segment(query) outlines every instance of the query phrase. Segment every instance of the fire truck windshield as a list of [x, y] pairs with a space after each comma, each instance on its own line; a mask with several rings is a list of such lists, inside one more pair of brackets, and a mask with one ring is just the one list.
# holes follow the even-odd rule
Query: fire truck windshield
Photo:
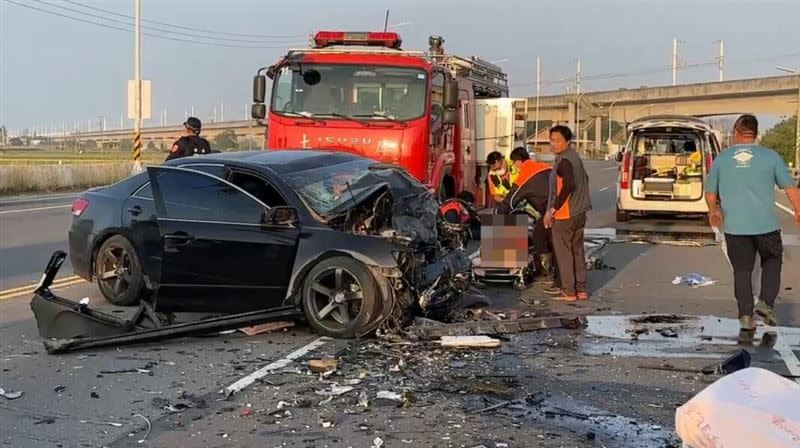
[[301, 64], [282, 68], [276, 75], [273, 86], [271, 110], [277, 114], [317, 116], [345, 119], [345, 117], [359, 117], [359, 120], [377, 120], [404, 121], [422, 117], [425, 113], [427, 85], [427, 75], [425, 71], [400, 67], [327, 64]]

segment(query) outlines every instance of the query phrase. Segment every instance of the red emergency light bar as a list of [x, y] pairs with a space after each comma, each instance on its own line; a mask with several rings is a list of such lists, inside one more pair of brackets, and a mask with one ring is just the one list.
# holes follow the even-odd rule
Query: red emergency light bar
[[314, 37], [314, 42], [317, 48], [322, 48], [334, 45], [353, 45], [380, 46], [393, 49], [400, 49], [402, 41], [398, 33], [392, 32], [352, 32], [330, 31], [318, 31]]

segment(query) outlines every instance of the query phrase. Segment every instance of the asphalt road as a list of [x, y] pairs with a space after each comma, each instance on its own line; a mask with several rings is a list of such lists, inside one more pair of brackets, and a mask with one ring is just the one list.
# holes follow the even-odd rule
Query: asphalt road
[[[67, 231], [72, 219], [70, 210], [71, 204], [77, 194], [60, 194], [44, 196], [4, 198], [0, 200], [0, 291], [27, 284], [37, 280], [49, 257], [55, 250], [67, 250]], [[62, 275], [72, 275], [68, 260], [62, 270]]]
[[[351, 412], [356, 396], [337, 398], [326, 405], [292, 406], [274, 414], [307, 388], [312, 398], [325, 381], [303, 372], [304, 358], [352, 352], [355, 342], [322, 340], [301, 325], [285, 332], [247, 337], [239, 333], [56, 355], [45, 353], [28, 305], [29, 296], [0, 299], [0, 386], [7, 391], [22, 391], [25, 395], [15, 400], [0, 398], [0, 446], [28, 447], [75, 446], [223, 446], [371, 446], [378, 436], [389, 446], [573, 446], [664, 446], [605, 439], [613, 436], [585, 422], [548, 417], [526, 422], [489, 413], [469, 414], [461, 409], [462, 393], [446, 394], [402, 408], [377, 406], [366, 414]], [[640, 441], [643, 428], [662, 428], [668, 433], [674, 425], [675, 408], [708, 384], [692, 375], [638, 369], [641, 364], [665, 362], [691, 368], [713, 361], [734, 350], [724, 335], [736, 335], [736, 321], [713, 318], [719, 333], [709, 347], [701, 347], [691, 333], [674, 340], [666, 353], [655, 332], [634, 344], [608, 314], [675, 313], [736, 318], [732, 276], [719, 247], [676, 247], [664, 245], [612, 244], [603, 257], [610, 269], [590, 272], [591, 301], [577, 304], [554, 303], [535, 288], [521, 294], [541, 304], [529, 308], [511, 288], [498, 287], [486, 291], [498, 306], [537, 312], [576, 313], [598, 317], [590, 330], [572, 332], [552, 331], [515, 335], [496, 352], [430, 352], [423, 365], [448, 364], [454, 370], [469, 368], [470, 363], [485, 361], [487, 373], [511, 364], [525, 366], [513, 379], [514, 391], [549, 391], [551, 401], [564, 394], [563, 410], [576, 403], [591, 404], [598, 414], [620, 415], [637, 424]], [[53, 250], [65, 249], [71, 197], [49, 197], [0, 202], [0, 280], [3, 290], [34, 281]], [[800, 234], [787, 213], [779, 212], [788, 241], [778, 313], [782, 326], [800, 327], [800, 246], [790, 242]], [[594, 208], [588, 227], [614, 227], [616, 165], [609, 162], [588, 162]], [[781, 331], [781, 349], [754, 352], [755, 363], [776, 373], [800, 375], [800, 341], [790, 328]], [[377, 367], [391, 347], [379, 347], [378, 358], [366, 362], [365, 384], [391, 374], [391, 383], [422, 395], [431, 385], [420, 380], [445, 374], [429, 371], [407, 378], [405, 370]], [[153, 398], [163, 398], [174, 404], [184, 392], [205, 397], [209, 407], [176, 414], [154, 405]], [[75, 300], [89, 296], [91, 305], [113, 312], [93, 286], [84, 283], [56, 289], [58, 294]], [[695, 289], [671, 284], [674, 276], [697, 271], [718, 281], [713, 286]], [[240, 381], [250, 385], [226, 401], [219, 391]], [[265, 370], [287, 378], [260, 381], [254, 373]], [[342, 384], [357, 377], [342, 373], [332, 378]], [[588, 443], [585, 434], [596, 433], [597, 441]], [[60, 276], [72, 275], [66, 264]], [[152, 425], [144, 443], [147, 425], [143, 417]]]

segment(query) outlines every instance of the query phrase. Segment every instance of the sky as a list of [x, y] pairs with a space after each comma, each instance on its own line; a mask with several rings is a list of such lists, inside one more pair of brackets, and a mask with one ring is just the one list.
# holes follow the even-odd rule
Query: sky
[[[795, 0], [585, 1], [387, 1], [141, 0], [143, 27], [141, 77], [152, 81], [152, 117], [145, 125], [159, 125], [164, 110], [169, 124], [180, 124], [191, 107], [202, 121], [210, 121], [216, 106], [218, 119], [232, 120], [244, 118], [252, 90], [252, 78], [258, 68], [273, 64], [290, 47], [304, 47], [309, 34], [319, 30], [382, 31], [386, 10], [390, 9], [389, 29], [401, 33], [405, 50], [426, 50], [428, 35], [443, 35], [446, 52], [496, 61], [508, 73], [512, 96], [535, 95], [536, 57], [542, 60], [542, 94], [558, 94], [575, 84], [561, 80], [574, 78], [577, 61], [580, 57], [584, 91], [671, 84], [672, 40], [679, 38], [680, 63], [689, 66], [678, 70], [678, 83], [716, 81], [717, 40], [725, 41], [725, 79], [781, 75], [775, 65], [800, 68], [800, 2]], [[107, 129], [119, 129], [121, 117], [126, 114], [126, 83], [134, 74], [132, 19], [135, 0], [0, 0], [0, 123], [12, 131], [37, 128], [98, 129], [98, 122], [105, 118]]]

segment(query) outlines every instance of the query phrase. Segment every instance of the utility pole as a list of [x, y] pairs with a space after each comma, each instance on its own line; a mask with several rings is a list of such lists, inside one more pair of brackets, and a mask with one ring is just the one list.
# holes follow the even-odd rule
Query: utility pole
[[794, 168], [800, 174], [800, 70], [793, 69], [781, 66], [777, 66], [776, 69], [780, 71], [799, 74], [797, 77], [798, 87], [796, 119], [795, 146]]
[[135, 107], [136, 111], [136, 116], [134, 126], [134, 136], [133, 155], [134, 163], [133, 172], [141, 172], [141, 165], [140, 161], [142, 148], [141, 141], [142, 109], [142, 95], [140, 57], [140, 47], [141, 43], [140, 34], [141, 8], [140, 0], [135, 0], [135, 30], [134, 59], [135, 73], [134, 80], [136, 92], [136, 103]]
[[724, 41], [722, 40], [717, 41], [719, 48], [719, 54], [717, 58], [718, 63], [719, 75], [719, 82], [724, 82]]
[[216, 122], [217, 112], [217, 110], [216, 105], [213, 105], [212, 120], [212, 122]]
[[539, 118], [540, 96], [541, 74], [541, 62], [539, 57], [537, 57], [536, 80], [536, 94], [535, 117], [535, 124], [534, 145], [535, 148], [536, 144], [536, 139], [538, 138], [539, 128]]
[[678, 40], [675, 38], [673, 38], [672, 64], [672, 84], [674, 87], [677, 83], [677, 72], [678, 50]]
[[581, 62], [580, 57], [577, 61], [576, 80], [576, 84], [577, 94], [580, 95], [581, 91]]
[[388, 23], [390, 10], [388, 8], [386, 11], [385, 19], [384, 30], [382, 31], [386, 32], [388, 28]]
[[673, 43], [672, 66], [672, 84], [673, 86], [677, 85], [677, 72], [680, 65], [679, 50], [679, 44], [686, 42], [676, 39], [678, 38], [673, 38]]
[[223, 122], [224, 122], [224, 102], [221, 102], [221, 106], [220, 121]]

